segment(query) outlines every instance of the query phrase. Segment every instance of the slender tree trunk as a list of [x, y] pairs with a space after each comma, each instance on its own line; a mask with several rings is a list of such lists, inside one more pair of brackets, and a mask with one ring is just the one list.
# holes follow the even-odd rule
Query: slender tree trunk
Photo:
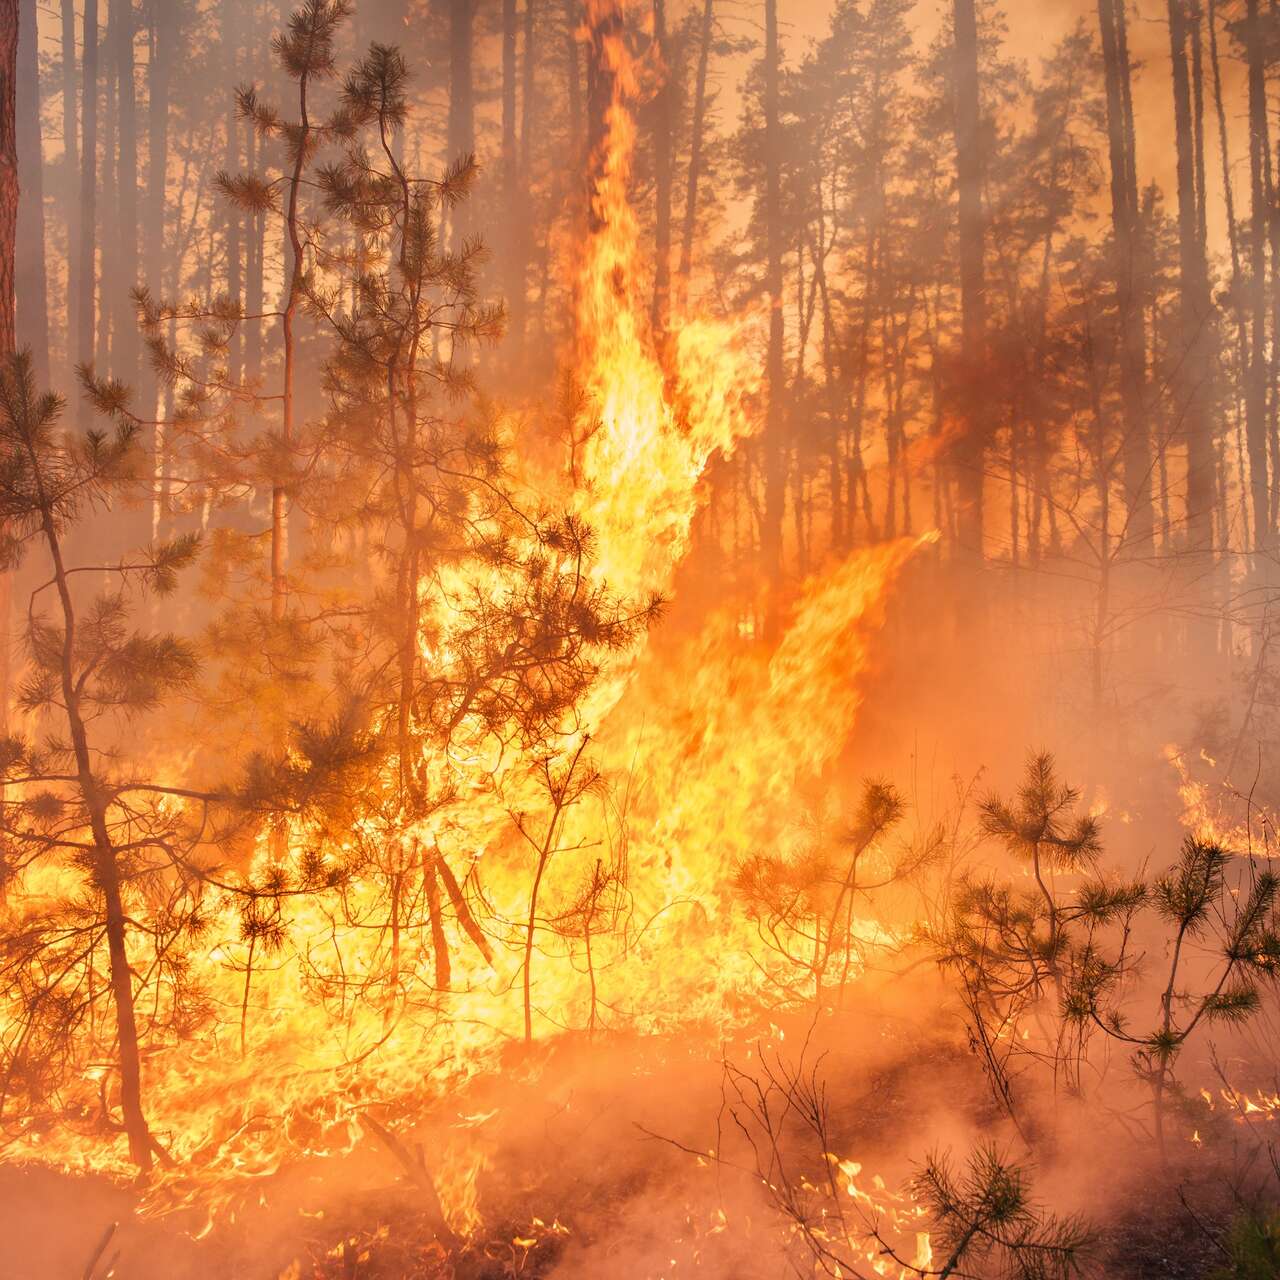
[[516, 0], [503, 0], [502, 27], [501, 164], [501, 178], [504, 201], [507, 213], [502, 232], [505, 243], [505, 290], [508, 313], [508, 331], [518, 342], [518, 333], [523, 323], [523, 307], [526, 284], [520, 268], [522, 256], [518, 242], [520, 234], [518, 223], [523, 219], [519, 178], [519, 162], [516, 123], [518, 80], [517, 55], [518, 29]]
[[681, 305], [687, 302], [691, 273], [698, 204], [698, 192], [703, 162], [707, 105], [707, 86], [711, 46], [714, 28], [714, 0], [704, 0], [694, 96], [692, 129], [685, 204], [678, 275]]
[[954, 0], [954, 78], [959, 219], [959, 241], [962, 326], [963, 402], [966, 436], [959, 453], [958, 498], [958, 531], [961, 553], [978, 564], [983, 556], [983, 495], [987, 434], [979, 392], [986, 355], [985, 220], [982, 189], [983, 169], [979, 83], [979, 48], [975, 0]]
[[[532, 148], [537, 91], [536, 71], [538, 59], [537, 34], [537, 13], [536, 0], [525, 0], [523, 28], [523, 44], [521, 70], [520, 170], [524, 188], [527, 193], [531, 172]], [[527, 258], [529, 237], [525, 236], [525, 253]]]
[[[265, 303], [264, 256], [265, 221], [262, 212], [254, 212], [249, 218], [248, 273], [246, 289], [246, 307], [250, 316], [259, 317], [263, 314]], [[263, 321], [255, 318], [247, 326], [245, 344], [245, 377], [250, 384], [256, 384], [261, 377], [263, 354]], [[252, 122], [246, 122], [245, 148], [249, 172], [255, 171], [257, 138]]]
[[1128, 532], [1135, 556], [1148, 556], [1154, 551], [1154, 515], [1152, 507], [1151, 450], [1146, 408], [1146, 341], [1141, 303], [1137, 293], [1137, 250], [1140, 230], [1130, 86], [1131, 81], [1124, 0], [1098, 0], [1104, 62], [1111, 177], [1112, 222], [1116, 256], [1114, 280], [1120, 324], [1121, 395], [1124, 418], [1122, 469], [1130, 522]]
[[[300, 196], [307, 158], [306, 145], [311, 130], [308, 104], [309, 78], [304, 74], [299, 81], [299, 127], [304, 144], [298, 147], [289, 180], [288, 197], [285, 213], [285, 243], [287, 280], [282, 313], [283, 370], [282, 381], [282, 444], [287, 456], [295, 440], [296, 319], [305, 271], [301, 226]], [[287, 475], [275, 477], [272, 490], [271, 519], [271, 610], [274, 621], [283, 620], [287, 604], [288, 522]]]
[[[17, 128], [20, 21], [18, 0], [0, 0], [0, 360], [7, 362], [16, 350], [16, 284], [14, 267], [16, 254], [20, 197], [20, 181]], [[12, 599], [12, 572], [5, 571], [0, 574], [0, 731], [7, 731], [11, 676], [10, 663]]]
[[123, 0], [105, 0], [107, 12], [101, 52], [103, 60], [103, 97], [100, 212], [101, 251], [99, 255], [96, 348], [96, 362], [99, 372], [115, 374], [111, 346], [112, 327], [116, 325], [119, 306], [119, 255], [109, 237], [109, 230], [117, 226], [119, 219], [119, 174], [117, 136], [118, 114], [118, 66], [114, 54], [118, 41], [118, 15]]
[[[452, 163], [475, 152], [475, 141], [473, 66], [473, 0], [450, 0], [450, 82], [447, 133], [448, 161]], [[455, 253], [461, 249], [466, 237], [467, 227], [462, 211], [467, 207], [463, 204], [457, 207], [451, 216], [451, 242]]]
[[1186, 0], [1168, 0], [1170, 54], [1173, 70], [1174, 121], [1177, 147], [1181, 357], [1176, 374], [1178, 419], [1183, 425], [1187, 442], [1187, 539], [1191, 550], [1208, 551], [1213, 539], [1214, 479], [1212, 407], [1213, 401], [1213, 307], [1209, 292], [1209, 266], [1204, 243], [1196, 184], [1195, 125], [1192, 115], [1192, 85], [1187, 59], [1188, 30]]
[[[155, 283], [160, 291], [165, 262], [166, 189], [168, 169], [169, 120], [173, 56], [181, 17], [182, 0], [168, 0], [149, 5], [148, 118], [148, 159], [143, 240], [142, 275], [147, 283]], [[160, 419], [158, 375], [149, 359], [142, 370], [142, 401], [145, 416]], [[163, 441], [158, 437], [152, 441], [155, 472], [152, 518], [153, 535], [162, 518]]]
[[142, 1107], [141, 1066], [132, 975], [127, 952], [127, 926], [119, 864], [107, 822], [106, 801], [94, 770], [80, 699], [80, 687], [76, 669], [77, 620], [62, 556], [60, 540], [49, 503], [44, 504], [42, 531], [51, 558], [63, 622], [62, 649], [60, 666], [62, 701], [67, 720], [78, 783], [88, 816], [93, 840], [95, 879], [104, 896], [111, 988], [115, 1005], [120, 1077], [120, 1105], [131, 1158], [143, 1172], [152, 1166], [154, 1143]]
[[513, 353], [518, 360], [523, 352], [528, 312], [527, 290], [534, 244], [533, 210], [530, 200], [532, 185], [532, 149], [537, 113], [537, 88], [536, 71], [538, 60], [536, 21], [537, 10], [535, 0], [525, 0], [523, 32], [519, 170], [517, 182], [518, 204], [511, 208], [515, 219], [516, 276], [515, 307], [510, 319], [509, 332], [513, 340]]
[[[233, 306], [243, 307], [243, 264], [242, 260], [243, 238], [243, 212], [234, 201], [226, 200], [223, 204], [224, 221], [223, 226], [226, 270], [225, 287], [227, 297]], [[230, 174], [237, 174], [241, 169], [239, 143], [239, 121], [234, 106], [228, 109], [225, 125], [224, 169]], [[243, 325], [231, 334], [227, 352], [227, 373], [232, 384], [239, 384], [243, 378]]]
[[20, 197], [17, 128], [17, 89], [20, 30], [19, 0], [0, 0], [0, 359], [10, 355], [16, 350], [16, 292], [15, 265]]
[[569, 149], [571, 157], [579, 158], [582, 145], [582, 94], [578, 53], [577, 31], [580, 21], [578, 9], [578, 0], [564, 0], [566, 81], [569, 110]]
[[1246, 377], [1246, 438], [1249, 458], [1251, 502], [1255, 551], [1265, 552], [1271, 541], [1270, 501], [1267, 468], [1268, 357], [1267, 348], [1267, 249], [1269, 220], [1272, 216], [1267, 190], [1266, 167], [1270, 150], [1266, 74], [1258, 0], [1247, 0], [1245, 33], [1248, 74], [1251, 216], [1249, 240], [1248, 307], [1251, 331], [1250, 351]]
[[117, 229], [120, 258], [118, 282], [121, 292], [117, 308], [118, 326], [114, 341], [115, 375], [130, 385], [136, 381], [139, 361], [139, 334], [131, 296], [139, 281], [139, 180], [134, 46], [135, 20], [132, 0], [112, 0], [113, 20], [119, 10], [115, 51], [118, 80], [118, 198], [119, 220]]
[[[80, 233], [77, 249], [79, 290], [76, 305], [75, 359], [83, 365], [92, 364], [94, 351], [96, 282], [96, 240], [98, 61], [98, 0], [84, 0], [81, 110], [80, 187], [79, 211]], [[89, 411], [82, 401], [82, 417]]]
[[654, 42], [660, 64], [661, 85], [654, 104], [655, 230], [655, 262], [652, 322], [655, 333], [660, 334], [665, 331], [669, 311], [672, 195], [672, 95], [670, 59], [667, 43], [666, 0], [653, 0]]
[[79, 152], [77, 99], [77, 65], [75, 15], [75, 0], [61, 0], [61, 28], [62, 114], [64, 149], [64, 167], [60, 193], [64, 209], [67, 235], [67, 282], [65, 332], [65, 352], [68, 375], [75, 361], [76, 337], [79, 331], [78, 314], [81, 293], [80, 272], [80, 234], [81, 212], [78, 198]]
[[766, 639], [776, 640], [780, 627], [780, 593], [782, 574], [782, 543], [786, 480], [784, 322], [783, 243], [781, 189], [780, 55], [777, 0], [765, 0], [765, 59], [764, 72], [765, 158], [766, 289], [770, 305], [767, 369], [767, 417], [764, 441], [765, 500], [761, 533], [761, 548], [769, 595], [765, 625]]
[[20, 186], [17, 229], [17, 260], [15, 274], [16, 306], [16, 333], [19, 346], [31, 351], [34, 377], [41, 388], [50, 387], [50, 365], [45, 230], [42, 131], [41, 125], [36, 0], [21, 0], [16, 96], [18, 165]]

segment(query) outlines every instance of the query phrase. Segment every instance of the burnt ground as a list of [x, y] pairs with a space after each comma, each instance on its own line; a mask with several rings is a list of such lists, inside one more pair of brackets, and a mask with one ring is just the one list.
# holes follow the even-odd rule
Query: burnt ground
[[[109, 1224], [119, 1224], [93, 1276], [130, 1280], [503, 1280], [519, 1276], [542, 1280], [674, 1280], [694, 1274], [713, 1280], [776, 1280], [794, 1273], [795, 1241], [757, 1178], [690, 1153], [718, 1146], [734, 1167], [750, 1162], [736, 1133], [725, 1102], [724, 1059], [757, 1077], [761, 1047], [794, 1061], [806, 1036], [802, 1020], [773, 1028], [765, 1045], [743, 1037], [725, 1046], [689, 1032], [677, 1038], [612, 1036], [597, 1045], [568, 1036], [530, 1056], [514, 1051], [500, 1071], [473, 1081], [414, 1125], [388, 1115], [404, 1142], [398, 1155], [372, 1135], [343, 1158], [301, 1160], [240, 1190], [207, 1235], [199, 1211], [142, 1219], [133, 1214], [134, 1189], [37, 1168], [0, 1168], [0, 1280], [80, 1280]], [[897, 1188], [927, 1152], [1010, 1138], [976, 1064], [961, 1044], [864, 1013], [804, 1051], [826, 1086], [832, 1148]], [[1236, 1212], [1233, 1196], [1208, 1142], [1166, 1176], [1098, 1128], [1036, 1180], [1041, 1199], [1067, 1211], [1083, 1210], [1096, 1228], [1094, 1273], [1116, 1280], [1200, 1280], [1223, 1260], [1211, 1238]], [[451, 1256], [436, 1239], [430, 1203], [404, 1161], [420, 1148], [422, 1164], [445, 1184], [461, 1160], [484, 1156], [476, 1186], [481, 1227]], [[812, 1171], [822, 1165], [816, 1142], [799, 1134], [790, 1168]]]

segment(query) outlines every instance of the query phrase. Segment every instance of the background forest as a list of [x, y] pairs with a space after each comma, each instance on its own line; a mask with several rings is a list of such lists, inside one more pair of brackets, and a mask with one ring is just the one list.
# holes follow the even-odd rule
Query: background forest
[[0, 6], [0, 242], [0, 553], [0, 706], [0, 1179], [12, 1277], [773, 1276], [1280, 1276], [1280, 884], [1272, 864], [1280, 691], [1280, 7], [1271, 0], [787, 0], [12, 0]]

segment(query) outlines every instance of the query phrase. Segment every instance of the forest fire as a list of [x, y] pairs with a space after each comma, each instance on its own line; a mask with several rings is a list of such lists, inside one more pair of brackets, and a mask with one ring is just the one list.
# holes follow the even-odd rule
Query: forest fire
[[[1279, 880], [1271, 840], [1280, 791], [1271, 745], [1280, 275], [1269, 134], [1280, 84], [1280, 18], [1249, 0], [1081, 0], [1060, 33], [974, 1], [846, 0], [744, 11], [716, 0], [298, 0], [284, 12], [263, 0], [1, 0], [0, 215], [0, 1177], [4, 1280], [447, 1280], [820, 1276], [899, 1280], [1280, 1276]], [[1176, 174], [1148, 165], [1153, 88], [1172, 95]]]

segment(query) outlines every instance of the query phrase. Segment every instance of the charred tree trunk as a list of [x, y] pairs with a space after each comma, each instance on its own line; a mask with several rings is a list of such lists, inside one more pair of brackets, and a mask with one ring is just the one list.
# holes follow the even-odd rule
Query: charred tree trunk
[[108, 230], [119, 223], [119, 175], [117, 133], [118, 119], [118, 67], [114, 53], [117, 43], [118, 14], [122, 0], [106, 0], [107, 12], [101, 52], [103, 59], [103, 98], [100, 194], [101, 251], [99, 255], [97, 324], [96, 328], [95, 359], [99, 372], [113, 373], [111, 335], [119, 305], [119, 252], [111, 252]]
[[[80, 364], [92, 364], [94, 349], [96, 282], [96, 213], [97, 175], [98, 5], [97, 0], [84, 0], [81, 110], [80, 187], [79, 215], [80, 235], [76, 251], [79, 262], [79, 292], [76, 302], [75, 357]], [[82, 400], [82, 415], [89, 413]]]
[[[249, 219], [246, 295], [246, 308], [250, 317], [262, 317], [265, 305], [264, 252], [264, 217], [262, 212], [254, 211]], [[263, 320], [255, 319], [247, 325], [245, 344], [245, 377], [250, 384], [256, 385], [261, 376], [263, 352]], [[248, 171], [255, 171], [257, 138], [252, 122], [246, 122], [245, 146]]]
[[67, 284], [65, 330], [66, 341], [65, 350], [68, 366], [74, 366], [81, 289], [80, 264], [81, 211], [78, 196], [79, 166], [77, 59], [76, 51], [75, 0], [62, 0], [60, 11], [61, 25], [62, 116], [64, 147], [64, 166], [60, 194], [65, 212], [68, 275]]
[[1246, 437], [1249, 460], [1254, 551], [1265, 552], [1272, 542], [1267, 460], [1267, 431], [1269, 364], [1267, 346], [1267, 250], [1269, 221], [1273, 214], [1268, 197], [1266, 171], [1270, 150], [1266, 74], [1258, 0], [1248, 0], [1244, 35], [1248, 72], [1251, 215], [1249, 242], [1248, 312], [1251, 335], [1248, 367], [1246, 371]]
[[[180, 20], [181, 3], [177, 0], [153, 4], [149, 8], [148, 110], [148, 163], [145, 216], [143, 230], [143, 275], [147, 281], [160, 281], [165, 263], [166, 186], [168, 167], [169, 121], [173, 57]], [[158, 379], [149, 362], [143, 372], [143, 402], [145, 417], [157, 416]]]
[[672, 93], [669, 52], [667, 45], [666, 12], [665, 0], [653, 0], [654, 44], [660, 66], [661, 85], [654, 103], [655, 237], [655, 265], [652, 322], [655, 333], [661, 335], [665, 330], [669, 312], [672, 193]]
[[1098, 0], [1104, 62], [1111, 183], [1112, 224], [1116, 255], [1114, 281], [1120, 326], [1120, 368], [1124, 431], [1122, 466], [1129, 521], [1129, 538], [1136, 556], [1149, 556], [1154, 548], [1150, 441], [1146, 409], [1146, 341], [1144, 321], [1137, 285], [1140, 227], [1135, 155], [1135, 134], [1131, 96], [1131, 77], [1124, 0]]
[[687, 300], [691, 272], [698, 203], [698, 193], [702, 170], [707, 108], [707, 85], [714, 20], [713, 0], [704, 0], [695, 88], [687, 184], [678, 275], [681, 303]]
[[1187, 499], [1186, 504], [1188, 548], [1197, 552], [1209, 552], [1212, 542], [1215, 486], [1212, 423], [1213, 383], [1213, 319], [1206, 248], [1201, 232], [1201, 215], [1197, 194], [1195, 134], [1188, 52], [1189, 30], [1185, 0], [1168, 0], [1176, 134], [1180, 292], [1180, 356], [1175, 377], [1177, 420], [1183, 424], [1188, 453]]
[[525, 283], [520, 267], [521, 255], [517, 242], [519, 234], [517, 227], [520, 198], [518, 152], [516, 128], [517, 93], [517, 60], [518, 32], [516, 0], [503, 0], [502, 23], [501, 172], [502, 187], [507, 216], [504, 232], [505, 248], [505, 290], [509, 321], [509, 331], [514, 337], [522, 325], [522, 305], [524, 298]]
[[515, 215], [515, 308], [510, 317], [509, 329], [514, 345], [514, 354], [519, 357], [524, 342], [528, 308], [527, 285], [534, 242], [533, 211], [530, 205], [530, 194], [532, 187], [532, 145], [535, 126], [537, 89], [535, 72], [538, 62], [535, 0], [525, 0], [522, 59], [519, 168], [517, 180], [518, 204], [512, 208]]
[[115, 375], [130, 385], [137, 377], [139, 348], [138, 329], [131, 296], [139, 281], [139, 187], [134, 42], [135, 20], [132, 0], [112, 0], [113, 23], [117, 18], [114, 54], [118, 84], [118, 221], [119, 268], [117, 283], [121, 292], [116, 305], [117, 328], [113, 345]]
[[19, 0], [0, 0], [0, 357], [10, 356], [16, 349], [16, 291], [15, 268], [19, 203], [20, 199], [17, 133], [17, 88], [20, 15]]
[[44, 203], [43, 156], [40, 105], [36, 0], [23, 0], [20, 21], [16, 95], [18, 168], [20, 191], [16, 233], [17, 259], [15, 274], [16, 306], [16, 333], [18, 345], [31, 351], [33, 372], [39, 387], [50, 386], [50, 367]]
[[982, 560], [984, 523], [983, 510], [987, 429], [978, 391], [986, 354], [985, 220], [982, 189], [983, 169], [979, 83], [979, 50], [975, 0], [954, 0], [954, 63], [955, 123], [959, 212], [959, 243], [962, 322], [962, 396], [965, 436], [959, 452], [957, 528], [961, 554], [977, 563]]
[[[7, 362], [16, 349], [16, 295], [15, 264], [20, 196], [20, 179], [17, 134], [17, 91], [20, 24], [18, 0], [0, 0], [0, 359]], [[0, 730], [7, 732], [11, 674], [10, 670], [12, 582], [12, 572], [0, 572]]]
[[142, 1106], [140, 1051], [132, 979], [127, 947], [127, 927], [119, 862], [109, 831], [105, 797], [93, 767], [76, 668], [77, 620], [51, 505], [45, 503], [42, 532], [50, 554], [63, 621], [61, 664], [62, 697], [79, 787], [91, 828], [94, 856], [94, 876], [105, 903], [105, 932], [108, 945], [110, 981], [115, 1005], [121, 1091], [120, 1106], [131, 1158], [143, 1172], [151, 1168], [154, 1144]]
[[777, 0], [765, 0], [765, 60], [764, 71], [765, 163], [766, 287], [770, 308], [767, 362], [767, 416], [764, 441], [764, 478], [765, 490], [761, 547], [769, 595], [765, 625], [766, 639], [775, 640], [780, 628], [780, 593], [782, 574], [782, 543], [786, 480], [784, 324], [783, 243], [781, 193], [780, 57]]
[[[475, 140], [473, 65], [473, 0], [450, 0], [450, 44], [449, 103], [447, 127], [448, 163], [455, 162], [474, 153]], [[460, 251], [466, 238], [467, 228], [462, 210], [466, 208], [465, 202], [456, 208], [451, 218], [451, 243], [455, 252]]]
[[582, 140], [582, 114], [580, 73], [577, 32], [579, 21], [577, 0], [565, 0], [564, 7], [565, 29], [566, 34], [565, 49], [566, 82], [569, 111], [569, 139], [571, 156], [579, 157]]

